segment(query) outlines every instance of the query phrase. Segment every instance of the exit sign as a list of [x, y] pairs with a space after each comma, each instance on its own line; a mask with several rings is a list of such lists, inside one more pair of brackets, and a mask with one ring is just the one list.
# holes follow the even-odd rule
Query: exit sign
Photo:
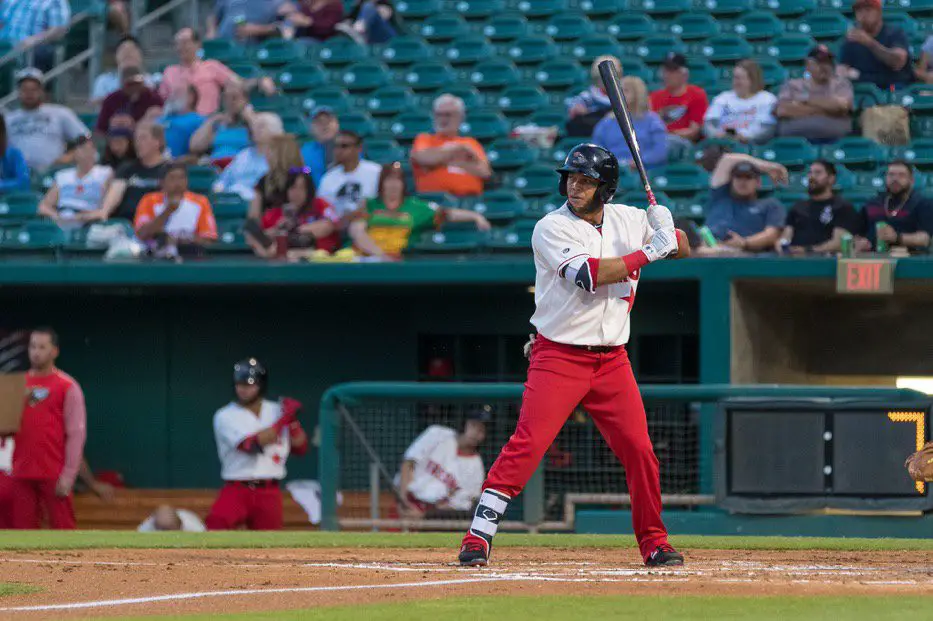
[[839, 259], [837, 267], [837, 292], [849, 294], [892, 294], [895, 260], [887, 259]]

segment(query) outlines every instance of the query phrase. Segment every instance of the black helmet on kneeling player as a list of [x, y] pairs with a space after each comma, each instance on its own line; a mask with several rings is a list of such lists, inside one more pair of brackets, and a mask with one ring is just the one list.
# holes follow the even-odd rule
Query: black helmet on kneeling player
[[249, 358], [237, 362], [234, 366], [234, 385], [241, 384], [254, 385], [258, 385], [260, 396], [265, 395], [267, 387], [268, 377], [266, 368], [256, 358]]
[[613, 153], [603, 147], [589, 143], [584, 143], [576, 146], [568, 154], [562, 167], [557, 169], [561, 176], [559, 190], [562, 196], [567, 196], [567, 178], [570, 173], [579, 173], [596, 180], [600, 181], [598, 197], [603, 203], [607, 203], [614, 195], [618, 187], [619, 171], [619, 162]]

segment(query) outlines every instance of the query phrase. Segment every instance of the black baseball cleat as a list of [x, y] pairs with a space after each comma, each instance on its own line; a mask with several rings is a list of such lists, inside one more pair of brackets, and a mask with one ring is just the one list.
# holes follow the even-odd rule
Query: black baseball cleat
[[459, 553], [459, 562], [461, 566], [472, 566], [470, 567], [485, 566], [488, 564], [488, 548], [485, 542], [476, 537], [468, 536], [464, 540]]
[[662, 544], [657, 546], [645, 561], [645, 565], [649, 567], [661, 567], [682, 566], [684, 563], [684, 556], [678, 552], [669, 544]]

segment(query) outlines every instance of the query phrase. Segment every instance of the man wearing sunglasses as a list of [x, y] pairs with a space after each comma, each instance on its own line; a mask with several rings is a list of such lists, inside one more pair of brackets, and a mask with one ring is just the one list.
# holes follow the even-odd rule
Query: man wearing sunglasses
[[345, 221], [347, 216], [360, 208], [362, 200], [376, 197], [381, 168], [377, 163], [362, 158], [363, 144], [362, 138], [354, 132], [342, 129], [337, 135], [334, 145], [334, 166], [328, 170], [321, 179], [317, 194], [331, 204], [340, 218]]

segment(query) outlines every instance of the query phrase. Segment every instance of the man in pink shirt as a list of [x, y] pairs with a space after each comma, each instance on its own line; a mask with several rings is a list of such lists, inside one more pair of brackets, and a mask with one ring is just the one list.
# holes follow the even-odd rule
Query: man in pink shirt
[[[166, 67], [159, 91], [166, 102], [186, 98], [189, 84], [198, 91], [198, 103], [195, 111], [202, 116], [209, 116], [218, 110], [223, 88], [229, 83], [242, 83], [241, 78], [221, 62], [214, 60], [202, 60], [198, 57], [201, 46], [200, 36], [192, 28], [182, 28], [175, 36], [176, 49], [180, 60], [179, 64]], [[267, 76], [255, 81], [249, 81], [244, 85], [248, 89], [256, 85], [264, 94], [272, 94], [276, 91], [274, 82]]]

